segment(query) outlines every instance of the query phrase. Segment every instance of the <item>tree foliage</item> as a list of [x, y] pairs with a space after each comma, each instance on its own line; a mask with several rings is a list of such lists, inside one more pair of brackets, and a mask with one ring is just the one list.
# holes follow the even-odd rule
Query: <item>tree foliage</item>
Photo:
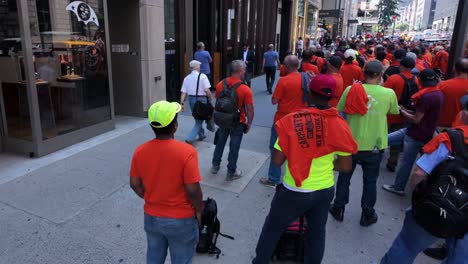
[[395, 26], [399, 29], [403, 32], [409, 29], [409, 24], [407, 23], [402, 23]]
[[397, 13], [399, 5], [401, 1], [402, 0], [380, 0], [379, 5], [378, 3], [377, 7], [379, 11], [379, 23], [383, 28], [387, 28], [394, 23], [393, 22], [392, 16], [397, 16], [397, 17], [401, 16]]

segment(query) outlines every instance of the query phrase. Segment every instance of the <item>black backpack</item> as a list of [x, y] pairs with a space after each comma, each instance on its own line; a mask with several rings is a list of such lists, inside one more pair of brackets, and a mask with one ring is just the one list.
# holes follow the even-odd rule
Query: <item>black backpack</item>
[[215, 199], [208, 198], [204, 201], [204, 210], [203, 208], [201, 223], [199, 229], [199, 241], [196, 248], [196, 253], [201, 253], [216, 254], [216, 258], [219, 258], [221, 251], [216, 245], [218, 236], [222, 236], [234, 240], [234, 237], [223, 234], [220, 231], [220, 222], [217, 216], [217, 205]]
[[229, 87], [226, 78], [222, 81], [223, 83], [223, 89], [218, 96], [217, 100], [215, 105], [213, 118], [215, 123], [220, 127], [225, 128], [233, 128], [238, 126], [240, 122], [240, 111], [238, 107], [238, 96], [236, 91], [239, 86], [243, 84], [243, 82], [239, 82], [235, 84], [230, 88]]
[[413, 193], [412, 200], [412, 207], [413, 215], [417, 223], [434, 236], [442, 238], [461, 238], [468, 233], [468, 145], [464, 143], [465, 139], [462, 131], [458, 130], [448, 130], [443, 133], [448, 133], [451, 142], [452, 152], [448, 159], [439, 164], [430, 174], [427, 179], [419, 184]]
[[405, 77], [402, 73], [397, 74], [405, 81], [405, 85], [403, 90], [399, 101], [399, 105], [401, 105], [407, 109], [410, 110], [414, 110], [414, 105], [413, 107], [412, 102], [411, 98], [414, 94], [418, 92], [418, 87], [416, 83], [415, 76], [413, 76], [409, 79]]

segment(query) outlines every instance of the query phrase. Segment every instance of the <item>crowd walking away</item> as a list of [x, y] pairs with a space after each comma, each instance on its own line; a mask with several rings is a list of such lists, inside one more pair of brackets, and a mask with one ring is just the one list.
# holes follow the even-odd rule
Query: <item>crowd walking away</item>
[[[211, 86], [211, 56], [201, 41], [181, 87], [180, 103], [163, 101], [156, 102], [148, 110], [148, 128], [154, 131], [155, 138], [137, 147], [132, 158], [130, 173], [130, 186], [144, 201], [144, 228], [147, 238], [147, 263], [164, 263], [169, 251], [172, 263], [192, 263], [200, 233], [204, 238], [211, 229], [199, 224], [208, 217], [204, 205], [196, 141], [203, 141], [208, 133], [214, 133], [214, 148], [209, 171], [211, 177], [224, 177], [227, 185], [241, 178], [248, 169], [237, 166], [242, 139], [251, 132], [254, 118], [254, 97], [250, 85], [256, 69], [262, 68], [266, 78], [266, 92], [261, 95], [267, 97], [276, 111], [271, 122], [269, 146], [270, 156], [268, 172], [255, 183], [270, 188], [273, 193], [270, 207], [262, 226], [258, 226], [259, 234], [251, 263], [257, 264], [270, 263], [271, 259], [288, 260], [286, 256], [293, 256], [293, 260], [308, 264], [328, 263], [323, 257], [326, 251], [327, 221], [336, 221], [338, 225], [350, 216], [349, 205], [356, 202], [349, 193], [355, 192], [351, 179], [362, 182], [360, 219], [354, 224], [359, 228], [369, 228], [387, 216], [378, 211], [379, 192], [386, 192], [390, 200], [400, 196], [410, 196], [402, 210], [406, 209], [398, 231], [393, 234], [394, 239], [383, 254], [374, 256], [366, 263], [397, 264], [411, 264], [422, 253], [441, 260], [445, 264], [468, 264], [468, 58], [453, 58], [453, 69], [447, 64], [449, 41], [432, 44], [416, 41], [382, 39], [370, 36], [365, 37], [309, 39], [300, 37], [293, 50], [279, 54], [271, 43], [265, 52], [244, 42], [236, 59], [229, 64], [229, 76]], [[178, 112], [190, 110], [193, 117], [193, 127], [182, 142], [174, 139], [178, 124]], [[394, 180], [385, 179], [383, 186], [376, 186], [383, 169], [395, 174]], [[219, 176], [228, 139], [229, 145], [226, 175]], [[275, 85], [276, 71], [280, 69], [280, 77]], [[443, 247], [430, 248], [442, 241]], [[254, 54], [261, 51], [264, 55], [257, 58]], [[256, 57], [261, 64], [255, 66]], [[363, 171], [358, 173], [358, 164]]]

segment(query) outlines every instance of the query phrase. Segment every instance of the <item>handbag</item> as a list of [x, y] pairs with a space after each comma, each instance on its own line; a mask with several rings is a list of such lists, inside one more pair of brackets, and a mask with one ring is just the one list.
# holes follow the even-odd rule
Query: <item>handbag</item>
[[[195, 119], [202, 120], [209, 120], [212, 118], [214, 109], [211, 103], [210, 102], [206, 103], [197, 100], [194, 105], [192, 113], [192, 115]], [[199, 96], [198, 94], [199, 84], [201, 73], [198, 75], [196, 93], [196, 98], [200, 97]]]

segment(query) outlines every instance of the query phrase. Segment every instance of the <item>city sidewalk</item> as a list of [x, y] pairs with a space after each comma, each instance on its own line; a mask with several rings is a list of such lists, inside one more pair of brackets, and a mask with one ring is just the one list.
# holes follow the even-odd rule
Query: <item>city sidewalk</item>
[[[128, 174], [131, 157], [136, 146], [154, 137], [145, 119], [119, 117], [116, 130], [41, 158], [31, 159], [11, 154], [0, 154], [0, 263], [46, 263], [50, 264], [95, 263], [145, 263], [146, 238], [143, 228], [143, 201], [135, 195], [128, 185]], [[271, 126], [275, 109], [271, 104], [271, 97], [266, 91], [265, 78], [261, 76], [252, 80], [255, 99], [255, 117], [253, 129], [243, 139], [239, 164], [245, 174], [253, 173], [239, 186], [220, 186], [221, 183], [202, 183], [203, 196], [217, 199], [222, 232], [234, 236], [234, 241], [219, 237], [218, 244], [222, 251], [220, 259], [206, 255], [197, 255], [193, 262], [203, 264], [220, 263], [227, 264], [250, 263], [254, 255], [255, 248], [274, 190], [258, 183], [259, 178], [267, 175], [269, 160], [268, 146]], [[362, 185], [361, 170], [357, 170], [353, 179], [350, 203], [346, 210], [344, 223], [339, 223], [330, 218], [327, 225], [327, 242], [323, 264], [345, 263], [360, 264], [379, 260], [388, 248], [401, 227], [405, 209], [410, 203], [409, 197], [402, 198], [380, 191], [381, 184], [390, 182], [395, 177], [382, 167], [379, 183], [379, 195], [377, 207], [380, 222], [368, 228], [359, 226]], [[213, 133], [208, 132], [204, 142], [195, 144], [203, 161], [202, 171], [206, 171], [212, 156]], [[179, 128], [176, 139], [183, 140], [194, 123], [189, 113], [182, 113], [179, 118]], [[415, 263], [437, 263], [421, 255]], [[210, 178], [206, 173], [202, 177]]]

